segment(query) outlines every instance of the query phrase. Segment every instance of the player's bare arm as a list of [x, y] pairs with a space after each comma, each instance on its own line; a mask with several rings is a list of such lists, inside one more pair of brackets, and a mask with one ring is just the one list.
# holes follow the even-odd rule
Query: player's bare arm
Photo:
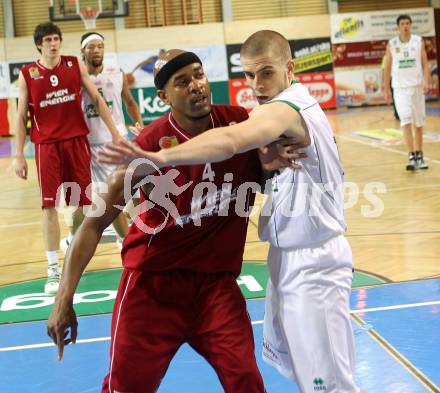
[[122, 99], [125, 104], [127, 112], [136, 128], [143, 128], [143, 121], [138, 106], [135, 101], [130, 91], [125, 73], [123, 75], [123, 83], [121, 95]]
[[[124, 141], [117, 146], [109, 146], [108, 150], [100, 154], [101, 162], [122, 165], [129, 164], [133, 159], [144, 158], [149, 160], [159, 167], [174, 165], [188, 165], [209, 162], [218, 162], [226, 160], [236, 154], [268, 145], [282, 136], [291, 138], [297, 144], [302, 146], [310, 143], [308, 131], [299, 113], [287, 104], [282, 102], [275, 102], [259, 107], [248, 120], [231, 126], [211, 129], [180, 145], [170, 149], [165, 149], [157, 153], [147, 152]], [[294, 153], [290, 158], [300, 158], [299, 153]]]
[[383, 84], [384, 96], [386, 103], [390, 103], [391, 97], [390, 83], [391, 79], [391, 75], [392, 57], [389, 45], [389, 43], [386, 48], [386, 51], [384, 59], [383, 78]]
[[114, 143], [118, 143], [121, 139], [119, 132], [114, 123], [110, 112], [105, 101], [90, 78], [87, 71], [85, 65], [80, 63], [79, 66], [80, 67], [81, 81], [82, 85], [86, 90], [91, 100], [97, 111], [109, 130], [112, 135], [112, 139]]
[[208, 131], [175, 148], [163, 150], [157, 153], [159, 166], [197, 164], [207, 162], [216, 162], [223, 161], [237, 154], [265, 146], [276, 140], [281, 136], [290, 137], [297, 143], [303, 143], [307, 138], [308, 133], [305, 128], [300, 115], [286, 103], [280, 102], [276, 102], [259, 107], [248, 120], [232, 126], [214, 129]]
[[423, 72], [424, 82], [424, 94], [427, 94], [429, 91], [430, 81], [431, 83], [430, 76], [430, 66], [428, 60], [424, 42], [422, 40], [421, 53], [421, 60]]
[[28, 92], [26, 83], [23, 75], [20, 70], [19, 77], [19, 92], [18, 103], [17, 118], [15, 130], [16, 138], [16, 158], [14, 162], [14, 169], [17, 176], [23, 179], [27, 179], [28, 170], [27, 163], [24, 157], [24, 148], [26, 133], [26, 126], [28, 106]]
[[[71, 342], [75, 343], [77, 335], [77, 321], [75, 312], [73, 308], [73, 297], [83, 272], [93, 256], [104, 229], [114, 221], [116, 217], [120, 214], [121, 210], [115, 206], [125, 206], [124, 191], [124, 170], [119, 170], [109, 177], [107, 183], [109, 188], [108, 193], [100, 195], [105, 203], [105, 210], [104, 214], [98, 217], [86, 217], [75, 235], [74, 239], [69, 248], [64, 264], [61, 282], [55, 301], [53, 310], [48, 321], [47, 333], [58, 347], [58, 359], [61, 360], [63, 355], [64, 346]], [[70, 329], [70, 338], [66, 336]]]

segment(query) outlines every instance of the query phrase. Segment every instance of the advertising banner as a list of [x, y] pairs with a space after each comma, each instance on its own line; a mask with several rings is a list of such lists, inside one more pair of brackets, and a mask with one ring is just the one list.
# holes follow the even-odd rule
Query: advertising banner
[[[318, 72], [320, 73], [302, 74], [297, 74], [296, 77], [300, 82], [307, 86], [311, 94], [319, 103], [322, 108], [332, 108], [336, 107], [336, 92], [333, 72]], [[252, 90], [247, 84], [245, 79], [235, 79], [229, 81], [229, 92], [231, 105], [238, 105], [250, 110], [258, 104], [255, 95]]]
[[[132, 88], [154, 87], [153, 74], [154, 64], [158, 57], [158, 55], [162, 49], [151, 51], [127, 52], [119, 52], [117, 55], [117, 61], [122, 70], [126, 73], [129, 83]], [[210, 82], [223, 81], [228, 80], [228, 75], [226, 53], [226, 49], [224, 45], [212, 45], [207, 47], [189, 48], [184, 49], [192, 51], [198, 55], [203, 63], [204, 70], [210, 81]]]
[[8, 67], [6, 62], [0, 62], [0, 99], [3, 98], [7, 98], [8, 96], [9, 86], [9, 82]]
[[[375, 41], [359, 42], [339, 44], [335, 44], [332, 46], [333, 54], [334, 67], [346, 67], [372, 65], [380, 65], [385, 54], [387, 44], [389, 40], [383, 40], [379, 41]], [[428, 58], [430, 60], [436, 60], [436, 41], [435, 37], [424, 37], [423, 39]]]
[[[295, 73], [326, 71], [331, 71], [333, 67], [332, 51], [330, 39], [329, 37], [325, 37], [321, 38], [306, 39], [294, 40], [289, 41], [293, 57], [295, 60]], [[241, 44], [232, 44], [226, 46], [228, 65], [228, 71], [229, 79], [243, 79], [244, 77], [243, 70], [240, 63], [240, 52]]]
[[380, 65], [385, 54], [387, 42], [387, 40], [380, 41], [374, 41], [350, 43], [338, 44], [333, 45], [333, 51], [334, 67], [345, 67], [371, 65]]
[[304, 84], [308, 88], [310, 93], [318, 102], [322, 108], [336, 108], [336, 90], [334, 76], [334, 72], [317, 72], [319, 73], [305, 74], [297, 74], [296, 76], [299, 81]]
[[358, 106], [384, 103], [382, 85], [382, 70], [380, 66], [373, 67], [352, 69], [346, 69], [342, 68], [338, 69], [335, 74], [337, 97], [337, 106]]
[[232, 80], [229, 80], [229, 88], [230, 104], [233, 105], [241, 106], [245, 108], [250, 111], [253, 108], [258, 104], [257, 100], [253, 91], [247, 84], [246, 79], [236, 79]]
[[396, 21], [398, 16], [402, 14], [407, 14], [411, 16], [412, 20], [412, 33], [422, 36], [435, 36], [434, 19], [433, 8], [415, 8], [413, 9], [405, 9], [359, 13], [344, 13], [331, 15], [331, 40], [333, 44], [353, 42], [372, 41], [388, 40], [397, 34], [397, 28]]
[[[169, 111], [169, 106], [163, 103], [161, 99], [157, 95], [157, 91], [155, 87], [147, 87], [143, 88], [132, 88], [131, 92], [137, 104], [138, 104], [141, 115], [145, 125], [159, 118], [165, 113]], [[224, 81], [222, 82], [214, 82], [210, 83], [211, 88], [212, 102], [215, 104], [228, 104], [229, 102], [228, 82]], [[124, 107], [125, 120], [126, 124], [132, 124], [131, 120]]]
[[8, 63], [9, 78], [8, 97], [18, 97], [18, 79], [20, 71], [23, 66], [27, 64], [32, 63], [32, 61], [23, 61], [19, 62], [12, 62]]
[[299, 40], [289, 41], [292, 50], [292, 54], [295, 60], [295, 74], [302, 73], [306, 73], [326, 71], [331, 71], [333, 68], [333, 63], [331, 43], [329, 37], [322, 37], [324, 38], [303, 39]]

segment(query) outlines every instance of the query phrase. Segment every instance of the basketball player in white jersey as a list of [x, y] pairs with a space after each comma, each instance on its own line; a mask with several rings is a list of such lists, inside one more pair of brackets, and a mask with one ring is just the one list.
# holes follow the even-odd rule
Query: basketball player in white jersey
[[[408, 162], [406, 169], [410, 171], [428, 168], [423, 156], [423, 127], [425, 123], [426, 112], [425, 107], [425, 95], [429, 90], [430, 69], [425, 48], [422, 38], [411, 33], [412, 21], [410, 15], [400, 15], [397, 19], [399, 35], [390, 40], [387, 46], [384, 64], [384, 90], [386, 103], [390, 103], [390, 77], [394, 93], [394, 99], [408, 151]], [[415, 128], [415, 139], [412, 129], [413, 124]]]
[[315, 393], [320, 390], [329, 393], [360, 393], [354, 379], [354, 342], [349, 311], [349, 301], [352, 279], [352, 251], [343, 234], [346, 228], [343, 209], [343, 174], [333, 133], [327, 118], [317, 102], [309, 93], [306, 87], [294, 79], [294, 66], [288, 41], [277, 32], [264, 30], [251, 35], [241, 47], [241, 61], [248, 84], [254, 89], [260, 106], [254, 109], [249, 119], [239, 124], [210, 130], [176, 147], [151, 154], [129, 144], [110, 146], [111, 150], [99, 156], [105, 162], [128, 164], [134, 158], [145, 157], [160, 167], [222, 161], [236, 154], [267, 145], [283, 136], [295, 138], [298, 145], [305, 145], [306, 158], [301, 159], [302, 170], [285, 168], [273, 178], [268, 206], [263, 207], [259, 225], [260, 238], [270, 242], [268, 265], [270, 276], [267, 291], [264, 331], [263, 358], [287, 377], [296, 381], [302, 393]]
[[[127, 131], [122, 106], [123, 101], [130, 117], [137, 128], [142, 128], [143, 124], [139, 109], [130, 92], [125, 74], [118, 68], [114, 66], [109, 66], [103, 63], [104, 55], [104, 36], [96, 32], [88, 32], [81, 37], [81, 53], [90, 78], [106, 102], [110, 110], [114, 122], [122, 138], [127, 138]], [[95, 192], [103, 191], [100, 187], [106, 182], [108, 176], [115, 170], [116, 166], [97, 163], [97, 152], [103, 149], [105, 145], [111, 142], [111, 138], [107, 134], [104, 122], [99, 116], [87, 92], [83, 89], [82, 96], [82, 103], [85, 120], [90, 131], [88, 137], [91, 150], [91, 173]], [[117, 234], [117, 243], [120, 248], [128, 229], [126, 215], [121, 213], [112, 224]], [[70, 233], [67, 238], [62, 240], [62, 246], [65, 251], [73, 238]]]

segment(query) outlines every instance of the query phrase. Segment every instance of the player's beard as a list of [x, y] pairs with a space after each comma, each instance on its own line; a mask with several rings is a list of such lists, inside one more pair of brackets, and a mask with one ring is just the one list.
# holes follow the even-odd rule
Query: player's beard
[[96, 68], [100, 67], [101, 65], [102, 67], [103, 62], [103, 58], [99, 58], [101, 59], [92, 59], [91, 62], [92, 66]]
[[186, 116], [192, 120], [196, 121], [197, 120], [201, 120], [206, 118], [210, 116], [211, 112], [211, 107], [210, 107], [208, 112], [206, 114], [197, 116], [188, 115]]

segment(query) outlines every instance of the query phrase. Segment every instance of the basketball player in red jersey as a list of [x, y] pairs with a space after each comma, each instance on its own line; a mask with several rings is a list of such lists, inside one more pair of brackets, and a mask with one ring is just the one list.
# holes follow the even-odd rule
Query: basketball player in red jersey
[[[236, 212], [242, 209], [249, 210], [255, 197], [243, 184], [247, 182], [258, 182], [261, 177], [261, 167], [256, 150], [230, 158], [221, 163], [164, 169], [155, 187], [149, 193], [143, 186], [141, 193], [141, 200], [154, 200], [154, 192], [161, 193], [159, 183], [169, 176], [174, 181], [161, 191], [178, 194], [169, 196], [179, 215], [173, 218], [169, 211], [158, 205], [140, 215], [124, 240], [122, 254], [124, 268], [118, 290], [112, 321], [112, 336], [109, 373], [104, 381], [102, 392], [151, 393], [156, 392], [172, 358], [183, 343], [188, 343], [214, 367], [225, 391], [229, 393], [264, 393], [263, 382], [255, 361], [253, 334], [244, 299], [236, 281], [241, 268], [248, 218]], [[155, 82], [159, 96], [172, 110], [143, 129], [136, 141], [143, 149], [156, 151], [184, 142], [213, 127], [231, 124], [248, 119], [244, 108], [210, 104], [210, 87], [200, 60], [194, 53], [170, 49], [155, 64]], [[120, 212], [119, 207], [125, 205], [123, 171], [112, 175], [108, 182], [110, 191], [102, 197], [107, 205], [104, 215], [98, 218], [87, 217], [74, 239], [65, 263], [60, 287], [48, 325], [48, 333], [58, 347], [58, 356], [61, 360], [65, 345], [77, 338], [77, 319], [72, 305], [74, 293], [82, 273], [89, 262], [103, 231]], [[210, 188], [212, 208], [195, 215], [193, 206], [203, 200], [200, 192], [205, 186]], [[269, 167], [274, 161], [263, 155], [261, 160]], [[152, 230], [146, 231], [139, 229], [139, 222]], [[71, 334], [66, 338], [68, 328]], [[224, 205], [220, 201], [230, 201]]]
[[[90, 153], [87, 135], [89, 131], [83, 117], [80, 91], [82, 87], [86, 89], [116, 142], [120, 140], [119, 132], [114, 125], [109, 111], [103, 99], [90, 79], [84, 66], [79, 64], [75, 56], [64, 56], [60, 55], [62, 33], [56, 24], [49, 22], [40, 24], [34, 30], [34, 42], [41, 55], [40, 59], [23, 67], [19, 76], [18, 120], [16, 125], [17, 153], [15, 164], [15, 172], [21, 179], [27, 179], [28, 169], [24, 154], [26, 114], [29, 110], [32, 125], [30, 135], [31, 140], [35, 145], [35, 155], [42, 200], [43, 218], [43, 234], [48, 262], [48, 279], [45, 285], [45, 293], [54, 294], [58, 289], [60, 276], [58, 262], [60, 231], [56, 208], [58, 190], [63, 183], [69, 182], [70, 187], [65, 188], [66, 203], [75, 206], [82, 206], [91, 204], [85, 189], [91, 184], [90, 165]], [[73, 234], [81, 223], [83, 216], [81, 209], [77, 209], [73, 215]]]

